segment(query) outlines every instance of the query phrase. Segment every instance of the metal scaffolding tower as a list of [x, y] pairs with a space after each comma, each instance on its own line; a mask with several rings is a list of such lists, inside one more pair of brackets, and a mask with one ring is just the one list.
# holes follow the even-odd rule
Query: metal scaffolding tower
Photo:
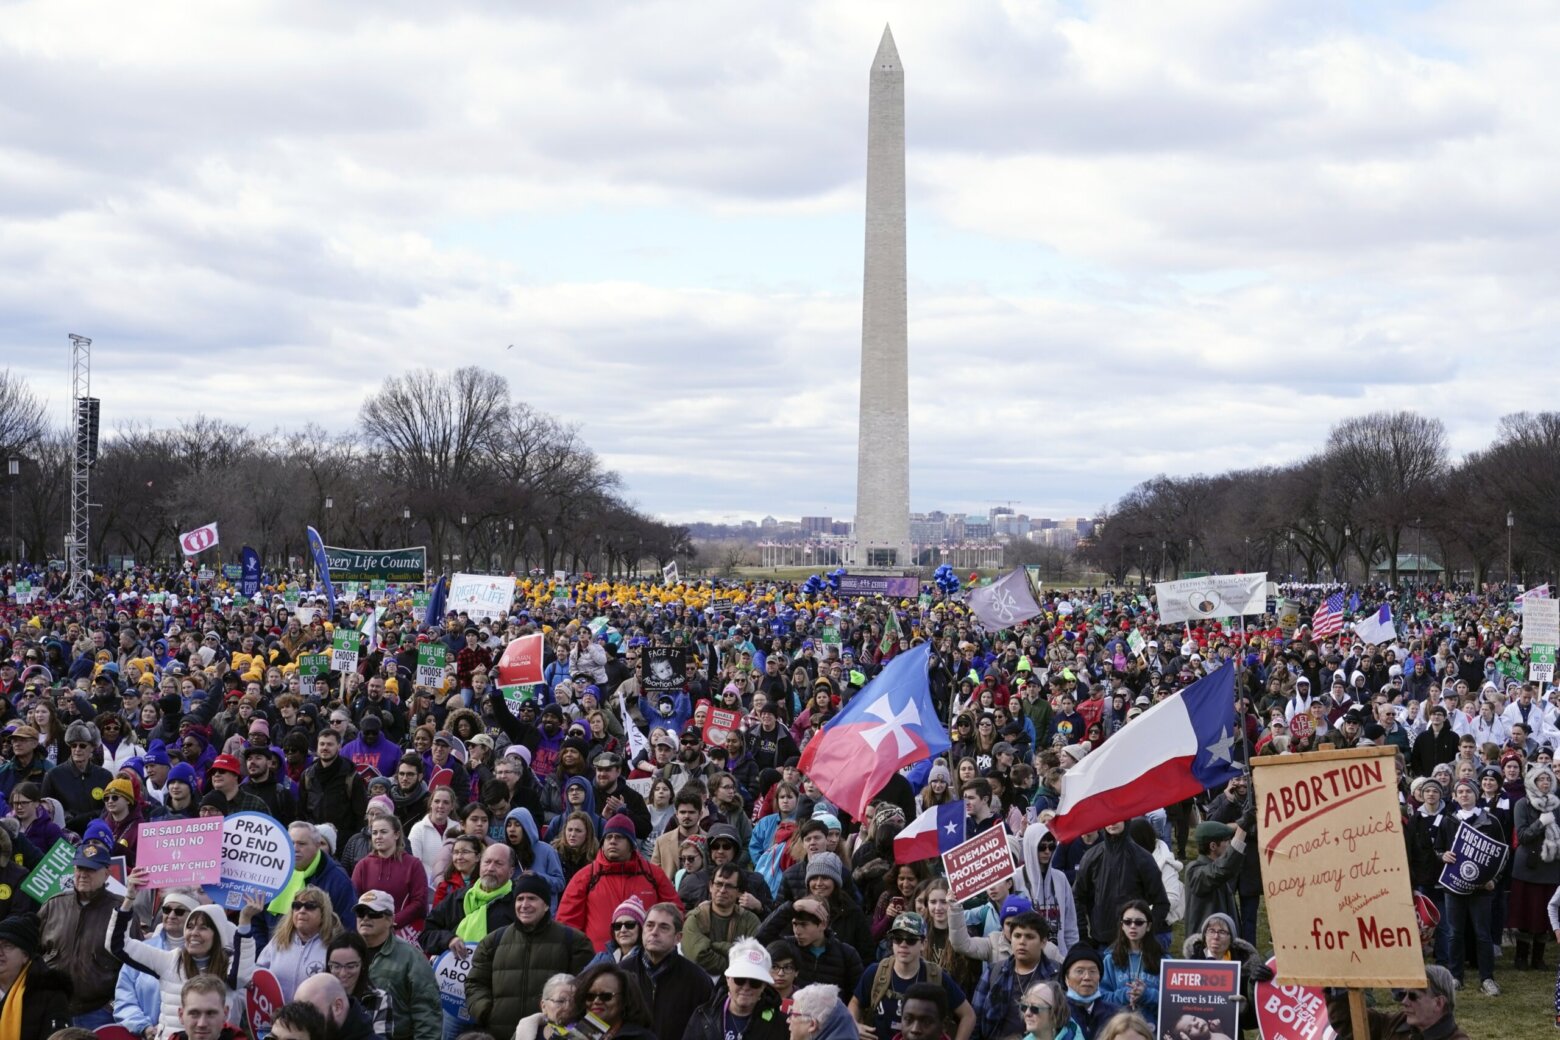
[[70, 525], [65, 544], [69, 578], [66, 596], [72, 598], [85, 595], [87, 591], [90, 526], [90, 511], [89, 474], [96, 452], [97, 401], [90, 396], [90, 355], [91, 339], [80, 335], [69, 334], [72, 345], [72, 392], [74, 431], [74, 444], [70, 502]]

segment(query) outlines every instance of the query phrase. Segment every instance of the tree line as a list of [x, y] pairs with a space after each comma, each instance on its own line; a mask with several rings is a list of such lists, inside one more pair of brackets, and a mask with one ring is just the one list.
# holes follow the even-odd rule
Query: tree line
[[1199, 571], [1265, 570], [1271, 575], [1314, 581], [1366, 577], [1382, 564], [1388, 581], [1417, 580], [1411, 565], [1400, 574], [1399, 557], [1423, 556], [1461, 580], [1546, 582], [1560, 560], [1560, 412], [1516, 413], [1500, 419], [1493, 443], [1454, 462], [1450, 457], [1444, 423], [1437, 417], [1400, 411], [1371, 413], [1338, 422], [1319, 451], [1296, 463], [1210, 475], [1156, 476], [1137, 485], [1099, 516], [1096, 535], [1080, 548], [1088, 562], [1123, 583], [1130, 574], [1151, 581]]
[[[170, 426], [123, 422], [104, 435], [91, 476], [92, 515], [90, 557], [100, 567], [113, 557], [129, 557], [142, 564], [179, 560], [178, 533], [217, 520], [223, 559], [235, 563], [241, 545], [252, 545], [271, 568], [308, 556], [304, 527], [313, 524], [329, 544], [359, 549], [427, 545], [431, 570], [516, 571], [560, 569], [623, 576], [689, 553], [687, 529], [649, 518], [624, 498], [621, 481], [581, 439], [578, 429], [513, 397], [507, 380], [490, 371], [468, 366], [448, 373], [422, 369], [389, 378], [362, 403], [354, 428], [334, 434], [316, 425], [259, 433], [219, 417], [200, 415]], [[0, 373], [0, 458], [20, 460], [20, 474], [7, 480], [20, 551], [34, 561], [61, 557], [68, 523], [73, 431], [48, 426], [42, 404], [24, 381], [8, 372]]]

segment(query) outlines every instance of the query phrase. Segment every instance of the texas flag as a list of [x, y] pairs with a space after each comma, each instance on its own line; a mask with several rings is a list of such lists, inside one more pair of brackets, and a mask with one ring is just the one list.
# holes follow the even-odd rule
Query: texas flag
[[858, 819], [864, 816], [867, 805], [899, 769], [950, 749], [949, 736], [939, 721], [931, 701], [928, 680], [929, 644], [924, 644], [891, 660], [879, 675], [861, 689], [805, 748], [800, 761], [801, 772], [811, 777], [831, 802]]
[[1058, 813], [1048, 825], [1059, 841], [1070, 841], [1083, 834], [1173, 804], [1220, 785], [1241, 772], [1234, 755], [1239, 738], [1235, 725], [1234, 664], [1227, 661], [1222, 667], [1151, 708], [1111, 736], [1109, 740], [1063, 776]]
[[966, 808], [962, 798], [951, 802], [932, 806], [924, 811], [894, 839], [894, 861], [901, 864], [936, 858], [965, 840]]

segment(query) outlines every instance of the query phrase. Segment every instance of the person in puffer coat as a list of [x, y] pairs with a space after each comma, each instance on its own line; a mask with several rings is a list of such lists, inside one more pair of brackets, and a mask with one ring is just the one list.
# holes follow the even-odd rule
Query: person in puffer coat
[[611, 936], [612, 917], [616, 907], [631, 896], [638, 896], [645, 907], [660, 902], [670, 902], [682, 909], [683, 905], [670, 881], [662, 871], [637, 852], [637, 833], [633, 821], [621, 812], [609, 820], [595, 862], [577, 871], [568, 884], [559, 905], [558, 921], [584, 932], [595, 949], [605, 948]]
[[548, 910], [551, 891], [545, 880], [537, 874], [519, 876], [513, 883], [515, 923], [488, 934], [477, 945], [466, 981], [467, 1006], [472, 1019], [494, 1037], [511, 1037], [520, 1021], [538, 1007], [544, 985], [555, 974], [576, 975], [585, 969], [594, 952], [589, 939], [578, 930], [554, 920]]

